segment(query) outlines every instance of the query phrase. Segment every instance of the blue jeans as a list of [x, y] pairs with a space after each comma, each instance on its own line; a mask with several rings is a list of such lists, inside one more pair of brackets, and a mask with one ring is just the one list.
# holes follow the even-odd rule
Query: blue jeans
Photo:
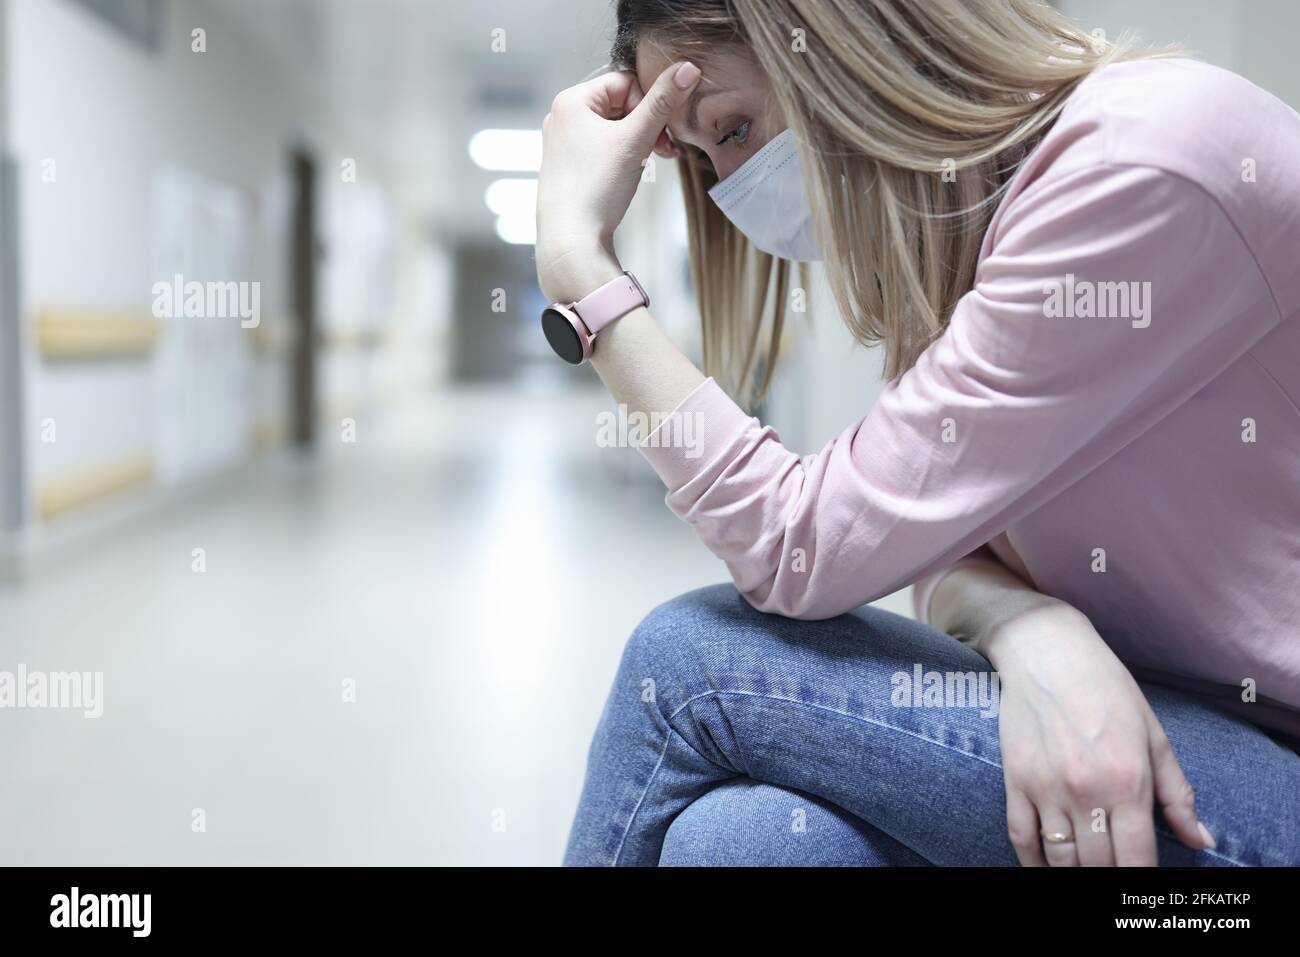
[[[950, 702], [922, 707], [896, 694], [895, 674], [990, 672], [990, 664], [977, 652], [923, 624], [868, 606], [827, 621], [805, 622], [756, 612], [730, 584], [693, 591], [653, 610], [631, 636], [591, 747], [587, 775], [564, 860], [573, 865], [1016, 865], [1007, 830], [997, 719], [985, 709]], [[1253, 726], [1182, 692], [1144, 683], [1142, 687], [1196, 793], [1198, 814], [1217, 839], [1217, 850], [1193, 851], [1177, 840], [1154, 809], [1161, 865], [1300, 865], [1300, 757]]]

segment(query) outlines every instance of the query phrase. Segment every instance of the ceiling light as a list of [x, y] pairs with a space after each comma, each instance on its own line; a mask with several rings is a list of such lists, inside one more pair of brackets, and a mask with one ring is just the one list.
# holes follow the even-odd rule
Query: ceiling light
[[496, 171], [536, 172], [540, 168], [542, 153], [542, 134], [540, 130], [485, 129], [478, 132], [470, 139], [468, 148], [471, 158], [480, 168]]
[[484, 195], [485, 203], [491, 211], [499, 216], [513, 217], [526, 215], [531, 218], [535, 215], [537, 199], [537, 179], [499, 179], [492, 182], [487, 188]]
[[535, 219], [532, 215], [525, 217], [515, 217], [499, 216], [496, 221], [496, 227], [497, 235], [504, 241], [511, 244], [523, 244], [532, 245], [536, 243]]

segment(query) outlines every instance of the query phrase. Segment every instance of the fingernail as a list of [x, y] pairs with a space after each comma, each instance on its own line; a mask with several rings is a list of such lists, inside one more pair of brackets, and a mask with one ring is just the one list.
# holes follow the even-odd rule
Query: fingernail
[[694, 84], [701, 74], [700, 69], [694, 64], [690, 62], [685, 62], [678, 67], [674, 75], [674, 82], [679, 88], [684, 90], [690, 87]]
[[1211, 833], [1204, 824], [1198, 821], [1198, 827], [1201, 837], [1208, 848], [1212, 849], [1217, 847], [1216, 841]]

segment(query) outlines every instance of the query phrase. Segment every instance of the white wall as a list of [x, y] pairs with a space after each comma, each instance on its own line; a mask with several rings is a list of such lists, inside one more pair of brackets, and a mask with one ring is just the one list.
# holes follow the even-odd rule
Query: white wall
[[18, 437], [21, 433], [21, 340], [17, 319], [16, 209], [14, 171], [9, 152], [8, 132], [9, 98], [8, 94], [9, 64], [7, 36], [8, 0], [0, 0], [0, 552], [22, 522], [24, 501], [22, 463], [18, 448]]
[[1153, 44], [1182, 43], [1198, 58], [1238, 73], [1274, 93], [1294, 107], [1300, 106], [1300, 71], [1296, 65], [1294, 43], [1300, 35], [1300, 4], [1293, 0], [1075, 0], [1056, 0], [1056, 6], [1088, 29], [1103, 29], [1112, 40], [1125, 30], [1134, 31], [1142, 42]]
[[[149, 314], [153, 284], [179, 270], [189, 279], [261, 282], [264, 319], [283, 312], [288, 222], [258, 220], [257, 208], [282, 187], [288, 131], [314, 108], [291, 95], [266, 64], [201, 4], [169, 4], [161, 49], [150, 52], [128, 42], [83, 9], [63, 1], [12, 0], [10, 20], [12, 140], [21, 175], [23, 318], [51, 306], [91, 307]], [[30, 348], [26, 357], [28, 474], [32, 484], [127, 455], [159, 454], [163, 479], [182, 479], [241, 459], [255, 412], [237, 407], [251, 392], [251, 340], [236, 320], [165, 320], [160, 348], [148, 358], [48, 364]], [[190, 30], [197, 26], [207, 30], [207, 52], [191, 52]], [[39, 423], [54, 419], [58, 440], [43, 443]], [[42, 179], [52, 162], [54, 182]]]
[[[8, 0], [9, 141], [18, 165], [21, 236], [22, 320], [27, 323], [44, 307], [73, 306], [149, 313], [154, 283], [182, 270], [187, 279], [261, 282], [263, 330], [286, 322], [290, 313], [290, 147], [306, 143], [317, 155], [323, 258], [318, 292], [322, 333], [437, 323], [447, 310], [426, 275], [439, 250], [396, 203], [393, 179], [363, 139], [332, 121], [329, 106], [304, 89], [257, 42], [226, 23], [220, 3], [186, 0], [167, 3], [161, 49], [143, 50], [68, 0]], [[238, 464], [248, 456], [254, 427], [285, 421], [289, 388], [285, 357], [254, 352], [253, 334], [234, 320], [164, 319], [161, 346], [148, 358], [56, 364], [43, 361], [28, 342], [23, 358], [26, 401], [25, 470], [29, 486], [116, 458], [152, 453], [164, 483], [184, 481]], [[393, 370], [409, 385], [427, 383], [433, 374], [432, 349], [398, 349], [399, 337], [389, 335], [378, 350], [336, 350], [323, 355], [317, 390], [321, 409], [371, 400]], [[410, 282], [403, 303], [418, 314], [398, 324], [399, 270], [425, 269], [426, 283]], [[55, 419], [57, 442], [41, 442], [40, 422]], [[356, 160], [356, 182], [345, 182], [339, 167], [343, 159]], [[206, 30], [206, 53], [191, 49], [194, 28]], [[55, 182], [41, 180], [53, 160]]]

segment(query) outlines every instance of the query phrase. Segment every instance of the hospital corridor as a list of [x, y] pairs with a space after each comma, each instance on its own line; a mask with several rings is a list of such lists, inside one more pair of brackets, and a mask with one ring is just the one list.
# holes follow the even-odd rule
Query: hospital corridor
[[[654, 607], [694, 588], [731, 581], [728, 569], [665, 504], [665, 487], [630, 438], [636, 428], [590, 366], [559, 362], [541, 331], [535, 224], [543, 121], [557, 92], [595, 75], [608, 63], [615, 5], [595, 0], [0, 0], [0, 864], [12, 866], [559, 865], [564, 855], [593, 736], [629, 635]], [[882, 351], [854, 343], [820, 271], [813, 271], [807, 306], [788, 319], [771, 390], [754, 412], [792, 451], [814, 453], [868, 411], [884, 388]], [[1300, 106], [1294, 55], [1267, 38], [1300, 35], [1300, 9], [1293, 2], [1058, 0], [1054, 6], [1110, 37], [1133, 27], [1147, 40], [1179, 41]], [[637, 273], [665, 333], [695, 363], [704, 355], [677, 163], [651, 156], [616, 242], [624, 269]], [[910, 618], [913, 592], [905, 587], [874, 604]]]
[[[590, 438], [601, 403], [598, 393], [464, 387], [402, 403], [358, 424], [358, 441], [305, 457], [290, 451], [269, 454], [212, 486], [93, 537], [60, 558], [58, 570], [0, 593], [8, 660], [34, 670], [103, 672], [102, 715], [9, 711], [0, 745], [15, 779], [2, 798], [6, 862], [173, 864], [546, 864], [558, 858], [581, 777], [588, 738], [625, 637], [647, 609], [703, 582], [725, 580], [725, 572], [681, 523], [665, 521], [654, 487], [615, 473]], [[629, 557], [628, 578], [614, 593], [567, 571], [633, 540], [656, 542], [654, 556]], [[206, 833], [191, 832], [194, 808], [206, 813]], [[576, 487], [598, 490], [577, 500]], [[207, 566], [195, 572], [196, 548]]]

